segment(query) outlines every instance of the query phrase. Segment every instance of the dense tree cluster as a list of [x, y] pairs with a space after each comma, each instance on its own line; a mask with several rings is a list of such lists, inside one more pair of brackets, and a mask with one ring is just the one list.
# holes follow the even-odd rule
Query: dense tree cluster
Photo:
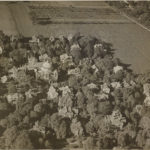
[[137, 75], [118, 59], [114, 57], [110, 45], [100, 40], [93, 37], [88, 37], [82, 36], [78, 33], [71, 37], [67, 38], [63, 36], [46, 38], [42, 36], [34, 36], [28, 42], [23, 36], [7, 36], [1, 31], [0, 38], [0, 47], [1, 51], [0, 58], [0, 142], [0, 148], [18, 149], [49, 148], [57, 149], [65, 147], [72, 147], [76, 148], [81, 147], [86, 150], [119, 148], [117, 147], [128, 148], [150, 148], [150, 126], [150, 74]]
[[148, 27], [150, 27], [150, 2], [148, 1], [125, 1], [127, 2], [123, 1], [113, 1], [111, 2], [110, 0], [109, 4], [112, 6], [114, 6], [118, 8], [122, 11], [131, 16], [136, 18], [137, 20], [138, 21], [143, 24], [147, 26]]

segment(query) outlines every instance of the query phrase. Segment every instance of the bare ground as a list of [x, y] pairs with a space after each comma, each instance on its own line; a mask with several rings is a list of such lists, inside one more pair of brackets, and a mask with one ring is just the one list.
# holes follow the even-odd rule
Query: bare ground
[[0, 30], [3, 30], [6, 34], [10, 35], [11, 34], [17, 34], [17, 32], [18, 32], [14, 21], [11, 13], [10, 12], [8, 7], [5, 3], [1, 2], [0, 3]]

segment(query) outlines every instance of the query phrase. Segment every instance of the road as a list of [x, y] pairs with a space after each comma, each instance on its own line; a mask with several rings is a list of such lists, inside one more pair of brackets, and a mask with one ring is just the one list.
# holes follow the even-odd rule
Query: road
[[[121, 59], [124, 63], [131, 64], [131, 68], [137, 73], [143, 73], [150, 69], [150, 43], [149, 41], [150, 37], [150, 33], [131, 21], [126, 18], [122, 16], [117, 12], [115, 13], [111, 13], [107, 14], [105, 18], [106, 20], [110, 19], [109, 23], [102, 22], [99, 24], [62, 24], [38, 25], [33, 25], [28, 13], [29, 11], [27, 5], [29, 5], [28, 3], [24, 3], [20, 2], [20, 3], [8, 4], [9, 10], [4, 16], [11, 18], [4, 21], [7, 23], [7, 29], [4, 24], [3, 27], [0, 23], [0, 28], [7, 32], [5, 33], [11, 32], [12, 27], [12, 34], [17, 32], [22, 34], [25, 36], [31, 36], [34, 34], [41, 34], [47, 36], [53, 35], [57, 36], [61, 34], [66, 35], [73, 34], [77, 32], [80, 32], [85, 35], [93, 35], [97, 37], [101, 37], [105, 41], [113, 44], [113, 47], [116, 51], [115, 55]], [[106, 3], [102, 2], [100, 3], [94, 3], [93, 7], [99, 7], [99, 9], [110, 8], [108, 9], [112, 10]], [[73, 5], [74, 7], [78, 7], [77, 3], [73, 2], [69, 2], [67, 6]], [[89, 5], [81, 3], [80, 7], [89, 7]], [[120, 20], [124, 20], [124, 22], [120, 24]], [[97, 19], [102, 19], [99, 15]], [[2, 17], [1, 12], [0, 14], [0, 20]], [[66, 6], [65, 2], [62, 4]], [[58, 4], [56, 1], [55, 5]], [[0, 8], [5, 6], [0, 6]], [[51, 2], [51, 4], [55, 4]], [[92, 7], [91, 5], [90, 3], [90, 7]], [[97, 18], [97, 16], [94, 17]], [[13, 16], [13, 22], [12, 19]], [[79, 18], [74, 18], [77, 19]]]

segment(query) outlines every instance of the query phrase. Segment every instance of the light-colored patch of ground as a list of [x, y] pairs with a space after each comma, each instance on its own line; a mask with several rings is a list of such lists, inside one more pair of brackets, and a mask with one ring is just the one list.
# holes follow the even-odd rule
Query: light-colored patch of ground
[[7, 5], [4, 4], [6, 3], [0, 2], [0, 30], [3, 30], [6, 34], [10, 35], [12, 34], [16, 34], [18, 33], [16, 27], [15, 23], [13, 19], [12, 14], [11, 14]]

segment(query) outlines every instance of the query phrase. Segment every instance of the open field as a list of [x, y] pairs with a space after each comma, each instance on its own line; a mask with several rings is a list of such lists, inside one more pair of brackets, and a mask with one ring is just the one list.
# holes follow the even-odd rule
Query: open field
[[7, 5], [1, 2], [0, 7], [0, 30], [6, 31], [4, 32], [9, 35], [12, 34], [17, 34], [16, 23], [15, 25], [14, 19]]
[[[14, 33], [17, 31], [25, 36], [31, 36], [34, 34], [42, 34], [46, 36], [63, 34], [68, 35], [76, 32], [80, 32], [86, 35], [93, 35], [98, 37], [102, 37], [105, 41], [113, 44], [113, 48], [116, 49], [116, 55], [122, 59], [125, 63], [129, 63], [135, 71], [139, 73], [144, 72], [149, 69], [150, 64], [150, 60], [149, 58], [150, 54], [149, 50], [150, 44], [149, 40], [150, 38], [150, 33], [125, 18], [122, 17], [118, 12], [114, 12], [108, 5], [103, 2], [98, 5], [93, 3], [93, 7], [99, 7], [101, 13], [105, 11], [103, 10], [109, 9], [108, 13], [104, 13], [101, 15], [96, 15], [95, 11], [91, 16], [93, 15], [95, 20], [101, 20], [101, 23], [97, 24], [92, 23], [92, 19], [90, 24], [58, 24], [38, 25], [40, 24], [33, 25], [29, 15], [29, 11], [30, 11], [28, 6], [39, 6], [41, 5], [34, 2], [30, 3], [20, 3], [8, 4], [5, 8], [0, 11], [8, 10], [6, 8], [8, 5], [9, 9], [8, 13], [2, 12], [0, 15], [1, 18], [4, 13], [7, 19], [11, 14], [15, 17], [4, 21], [3, 27], [1, 24], [1, 28], [8, 33], [8, 31]], [[52, 3], [53, 2], [47, 3], [42, 3], [41, 8], [43, 8], [48, 5], [48, 7], [53, 6], [53, 9], [56, 5], [60, 7], [64, 6], [68, 8], [71, 4], [73, 7], [77, 7], [76, 10], [79, 10], [77, 3], [61, 3], [61, 5], [58, 5], [58, 2]], [[88, 12], [87, 16], [83, 16], [77, 17], [77, 11], [72, 19], [76, 20], [80, 18], [88, 18]], [[83, 8], [88, 9], [92, 7], [87, 4], [80, 3], [80, 7], [85, 7]], [[57, 18], [58, 14], [52, 18]], [[5, 25], [7, 21], [7, 26]], [[47, 12], [47, 10], [43, 12]], [[71, 19], [71, 13], [70, 16]], [[120, 21], [123, 20], [123, 22]], [[5, 28], [8, 27], [8, 29]]]

